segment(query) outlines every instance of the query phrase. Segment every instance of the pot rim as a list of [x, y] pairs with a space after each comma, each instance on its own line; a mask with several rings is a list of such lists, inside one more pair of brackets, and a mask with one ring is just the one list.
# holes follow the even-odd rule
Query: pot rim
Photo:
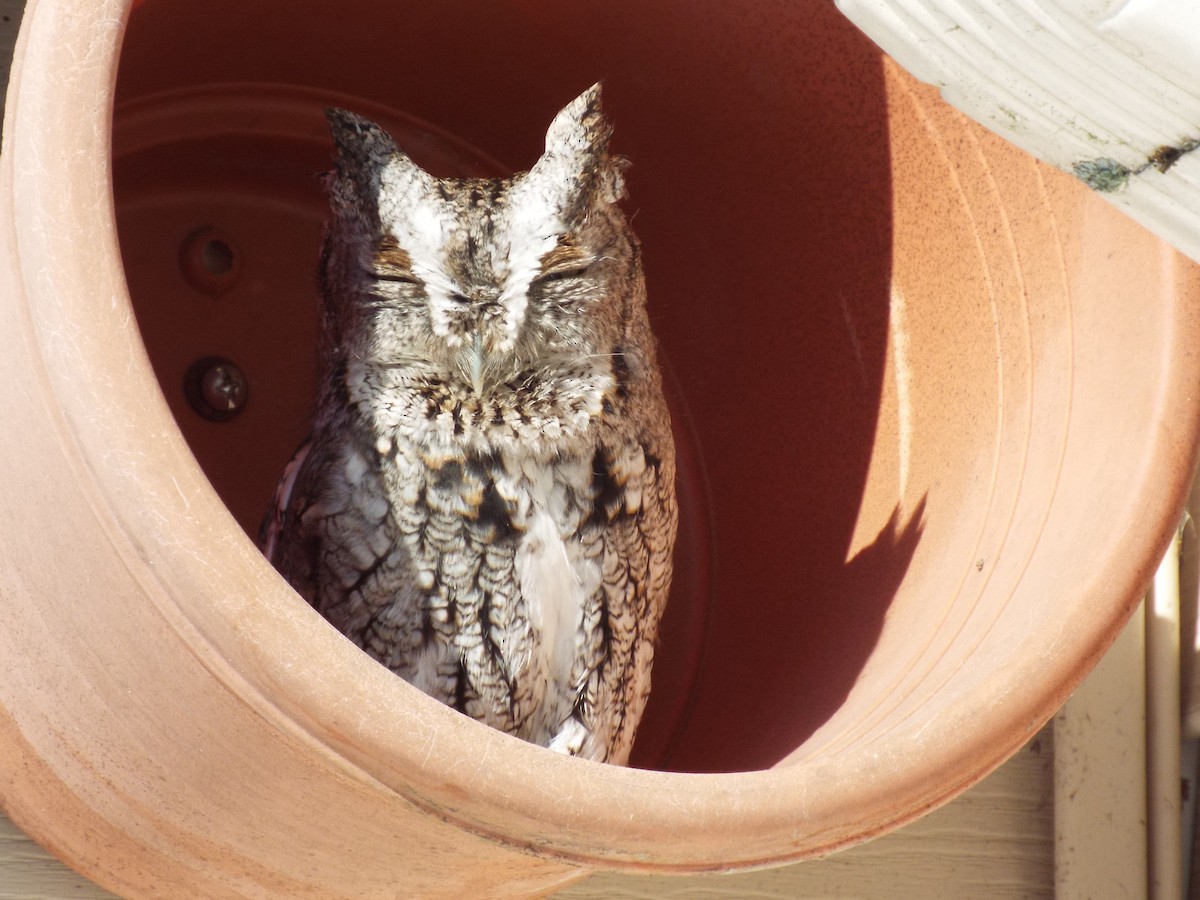
[[[2, 185], [13, 200], [2, 214], [27, 310], [25, 339], [35, 343], [41, 365], [30, 377], [59, 406], [52, 419], [72, 464], [69, 480], [86, 498], [130, 578], [212, 674], [214, 690], [229, 691], [275, 728], [302, 742], [316, 765], [389, 788], [397, 800], [515, 849], [570, 862], [650, 870], [701, 871], [756, 866], [824, 854], [914, 819], [985, 776], [1018, 749], [1057, 709], [1120, 631], [1176, 526], [1195, 456], [1196, 415], [1171, 436], [1160, 437], [1144, 464], [1165, 487], [1158, 498], [1148, 498], [1145, 518], [1120, 571], [1097, 573], [1079, 587], [1102, 614], [1053, 644], [1068, 667], [1062, 679], [1035, 679], [1037, 659], [1014, 664], [989, 681], [991, 728], [983, 728], [967, 696], [949, 704], [922, 733], [904, 732], [885, 747], [861, 742], [830, 760], [786, 761], [772, 770], [698, 775], [625, 769], [562, 757], [473, 722], [406, 685], [337, 634], [284, 583], [228, 514], [190, 453], [165, 403], [138, 334], [117, 245], [111, 183], [111, 111], [121, 39], [133, 0], [93, 0], [84, 4], [31, 0], [26, 13], [5, 122]], [[94, 236], [100, 260], [78, 252], [80, 234]], [[87, 180], [70, 171], [79, 159], [100, 160]], [[11, 810], [24, 809], [18, 792], [5, 798]], [[92, 760], [94, 778], [108, 777], [100, 760]], [[329, 664], [319, 671], [305, 664], [314, 658]], [[34, 832], [53, 847], [55, 835]], [[938, 772], [959, 773], [949, 784]]]

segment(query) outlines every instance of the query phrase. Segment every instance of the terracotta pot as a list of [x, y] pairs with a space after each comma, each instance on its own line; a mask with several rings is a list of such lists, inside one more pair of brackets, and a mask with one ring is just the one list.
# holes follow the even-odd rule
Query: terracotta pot
[[[411, 4], [149, 0], [130, 16], [128, 0], [32, 0], [25, 15], [4, 131], [0, 306], [7, 343], [0, 365], [3, 538], [0, 542], [0, 796], [15, 821], [77, 869], [123, 895], [374, 897], [543, 893], [595, 866], [670, 871], [733, 869], [823, 854], [904, 823], [973, 784], [1020, 746], [1066, 697], [1123, 625], [1179, 517], [1196, 451], [1200, 270], [1083, 190], [971, 124], [897, 69], [823, 2], [774, 3], [771, 17], [712, 2], [680, 18], [664, 4]], [[622, 150], [635, 160], [631, 184], [684, 457], [681, 571], [655, 672], [657, 687], [633, 769], [565, 759], [485, 728], [411, 690], [342, 639], [284, 585], [247, 539], [277, 472], [307, 423], [315, 238], [324, 203], [312, 177], [329, 159], [318, 111], [331, 98], [379, 115], [439, 167], [524, 167], [534, 159], [550, 114], [599, 75]], [[250, 383], [243, 412], [222, 423], [197, 416], [181, 387], [189, 365], [211, 355], [236, 361]]]

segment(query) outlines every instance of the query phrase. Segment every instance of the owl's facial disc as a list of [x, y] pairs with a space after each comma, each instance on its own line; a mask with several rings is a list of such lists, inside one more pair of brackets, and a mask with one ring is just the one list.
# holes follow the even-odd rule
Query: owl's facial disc
[[[513, 352], [527, 323], [532, 288], [546, 274], [544, 264], [567, 239], [567, 223], [542, 198], [522, 196], [512, 182], [443, 182], [438, 183], [436, 194], [422, 196], [399, 215], [383, 219], [384, 236], [378, 243], [373, 267], [377, 277], [382, 274], [381, 259], [402, 261], [398, 277], [412, 280], [412, 292], [422, 294], [431, 333], [442, 341], [447, 351], [503, 355]], [[478, 361], [468, 368], [479, 369]]]
[[531, 373], [609, 355], [611, 336], [599, 337], [592, 315], [605, 304], [612, 236], [624, 232], [612, 205], [623, 194], [622, 162], [607, 155], [609, 128], [599, 109], [600, 89], [595, 85], [558, 113], [547, 132], [545, 152], [530, 170], [506, 179], [437, 179], [417, 165], [377, 125], [345, 111], [328, 112], [338, 151], [338, 170], [330, 188], [335, 208], [348, 231], [368, 238], [357, 246], [366, 249], [369, 280], [364, 286], [373, 312], [363, 319], [383, 360], [413, 359], [435, 364], [464, 388], [478, 394]]

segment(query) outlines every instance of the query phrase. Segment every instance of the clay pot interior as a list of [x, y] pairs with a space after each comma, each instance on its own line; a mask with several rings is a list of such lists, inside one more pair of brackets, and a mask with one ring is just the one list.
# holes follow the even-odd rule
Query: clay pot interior
[[[753, 18], [716, 3], [684, 20], [662, 4], [626, 4], [587, 11], [531, 2], [495, 5], [299, 3], [267, 41], [250, 11], [236, 3], [161, 2], [142, 5], [130, 20], [120, 68], [114, 129], [114, 184], [122, 251], [140, 327], [169, 404], [203, 468], [244, 529], [253, 534], [282, 465], [306, 432], [312, 386], [316, 248], [325, 206], [315, 175], [329, 166], [321, 107], [345, 105], [384, 122], [416, 159], [438, 174], [504, 174], [532, 164], [552, 112], [590, 82], [603, 77], [618, 150], [633, 159], [630, 202], [644, 246], [654, 321], [666, 357], [681, 456], [682, 535], [676, 582], [635, 765], [693, 772], [749, 771], [819, 751], [805, 742], [817, 731], [841, 744], [911, 705], [937, 669], [964, 685], [989, 667], [972, 656], [981, 637], [1018, 615], [1024, 569], [1053, 548], [1042, 546], [1071, 422], [1069, 318], [1077, 272], [1046, 218], [1061, 203], [1066, 228], [1093, 212], [1088, 198], [1053, 174], [1034, 170], [957, 121], [951, 138], [920, 128], [886, 81], [906, 83], [862, 37], [823, 4], [779, 4]], [[185, 400], [188, 367], [211, 356], [232, 359], [247, 375], [245, 412], [228, 421], [205, 420]], [[1017, 167], [1022, 183], [985, 188], [938, 140], [976, 140]], [[1006, 224], [1009, 234], [988, 235], [980, 216]], [[935, 102], [907, 87], [917, 108]], [[1011, 215], [1009, 202], [1028, 204], [1028, 215]], [[1035, 365], [1058, 367], [1043, 380]]]
[[[809, 29], [812, 8], [783, 5], [779, 13], [788, 41], [776, 36], [762, 59], [763, 28], [717, 6], [682, 30], [676, 13], [662, 5], [566, 12], [545, 4], [399, 6], [302, 4], [271, 42], [260, 42], [243, 6], [154, 1], [132, 14], [121, 61], [114, 126], [114, 189], [123, 257], [138, 321], [169, 404], [205, 472], [247, 532], [254, 535], [278, 474], [307, 431], [311, 405], [315, 316], [314, 269], [325, 202], [316, 176], [330, 165], [323, 106], [344, 105], [383, 122], [415, 159], [437, 174], [498, 175], [526, 168], [537, 158], [549, 119], [560, 106], [599, 77], [616, 130], [616, 149], [633, 160], [630, 207], [645, 248], [655, 324], [666, 357], [681, 461], [682, 534], [674, 589], [634, 765], [687, 771], [733, 771], [773, 766], [836, 712], [875, 646], [884, 615], [918, 542], [920, 514], [888, 498], [896, 516], [868, 564], [853, 545], [880, 410], [891, 272], [890, 171], [884, 88], [877, 52], [833, 13], [815, 13], [826, 25], [798, 56], [789, 41]], [[246, 375], [245, 413], [215, 422], [188, 404], [189, 385], [213, 358], [233, 361]], [[436, 38], [450, 21], [460, 33], [449, 50]], [[727, 74], [714, 86], [704, 72], [715, 64]]]
[[[22, 677], [4, 679], [3, 746], [41, 774], [5, 788], [6, 803], [22, 825], [107, 885], [142, 894], [211, 876], [215, 895], [395, 896], [399, 876], [468, 895], [467, 884], [546, 890], [584, 864], [667, 870], [729, 869], [815, 855], [882, 832], [957, 794], [1006, 758], [1051, 715], [1123, 625], [1175, 523], [1195, 464], [1200, 273], [1083, 189], [968, 122], [890, 63], [825, 2], [673, 7], [656, 3], [288, 3], [146, 1], [130, 14], [116, 80], [111, 185], [125, 273], [141, 337], [165, 399], [198, 462], [241, 528], [252, 533], [280, 469], [305, 431], [311, 394], [313, 275], [324, 202], [314, 176], [329, 164], [321, 107], [335, 101], [381, 119], [424, 164], [441, 173], [512, 171], [535, 160], [550, 116], [600, 77], [620, 151], [635, 160], [629, 181], [683, 459], [680, 571], [655, 668], [655, 690], [634, 758], [641, 772], [564, 759], [489, 731], [417, 696], [341, 641], [284, 588], [215, 500], [175, 436], [133, 349], [116, 365], [100, 351], [133, 346], [120, 287], [109, 305], [81, 299], [90, 271], [47, 226], [0, 233], [26, 255], [46, 245], [60, 254], [55, 266], [10, 268], [33, 299], [14, 319], [47, 359], [28, 397], [53, 397], [66, 412], [0, 438], [23, 485], [57, 484], [34, 469], [65, 454], [82, 489], [57, 499], [88, 504], [71, 546], [92, 540], [90, 581], [122, 589], [66, 589], [70, 566], [22, 570], [17, 535], [0, 554], [15, 599], [4, 607], [0, 658]], [[215, 356], [236, 362], [249, 383], [243, 412], [222, 422], [197, 415], [183, 389], [191, 366]], [[52, 55], [60, 37], [95, 47], [33, 4], [29, 43], [95, 103], [62, 108], [104, 110], [107, 95]], [[22, 92], [14, 115], [63, 122], [52, 86]], [[5, 138], [11, 166], [30, 182], [69, 153], [41, 155]], [[85, 692], [40, 664], [52, 652], [89, 677]], [[55, 318], [60, 303], [88, 321], [100, 350]], [[52, 531], [40, 493], [18, 513]], [[88, 731], [97, 709], [121, 711], [120, 727]], [[171, 761], [149, 781], [126, 758]], [[36, 207], [13, 177], [16, 216]], [[70, 131], [83, 148], [103, 126]], [[277, 818], [303, 834], [259, 828]]]

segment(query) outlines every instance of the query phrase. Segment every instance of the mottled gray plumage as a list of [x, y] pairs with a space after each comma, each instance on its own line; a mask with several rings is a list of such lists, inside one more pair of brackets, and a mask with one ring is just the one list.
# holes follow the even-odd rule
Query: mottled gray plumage
[[674, 449], [646, 308], [639, 246], [620, 207], [624, 161], [607, 153], [609, 133], [596, 85], [560, 112], [548, 130], [545, 153], [530, 171], [505, 179], [436, 179], [415, 165], [377, 125], [343, 110], [328, 111], [337, 165], [328, 182], [332, 208], [321, 260], [320, 378], [312, 437], [288, 467], [264, 527], [263, 550], [300, 594], [354, 642], [410, 683], [478, 720], [554, 750], [624, 764], [648, 695], [655, 636], [669, 587], [676, 522]]

